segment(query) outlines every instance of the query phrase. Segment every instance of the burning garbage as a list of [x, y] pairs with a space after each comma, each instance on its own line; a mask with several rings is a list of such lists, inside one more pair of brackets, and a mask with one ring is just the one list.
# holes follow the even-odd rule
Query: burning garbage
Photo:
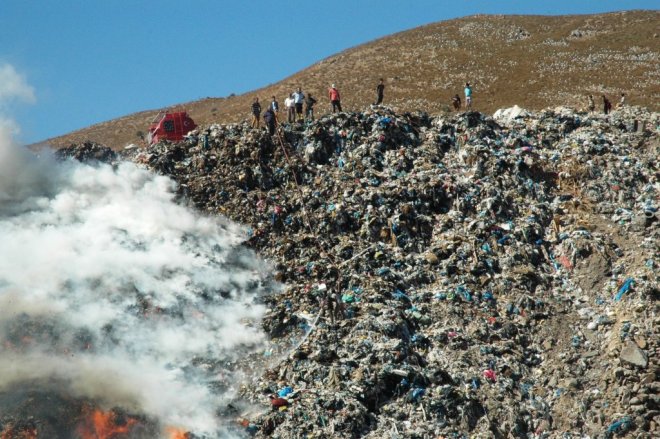
[[120, 418], [118, 414], [112, 411], [104, 412], [97, 409], [92, 411], [76, 430], [81, 439], [110, 439], [122, 435], [127, 436], [138, 421], [130, 417], [124, 417]]
[[[187, 431], [210, 435], [224, 434], [234, 423], [228, 408], [238, 393], [238, 383], [251, 373], [250, 356], [264, 347], [265, 335], [257, 325], [265, 311], [261, 298], [277, 288], [266, 263], [240, 244], [248, 237], [243, 227], [224, 219], [201, 215], [176, 202], [172, 180], [139, 169], [131, 163], [53, 161], [4, 144], [0, 174], [16, 174], [11, 181], [0, 179], [0, 238], [3, 242], [0, 269], [0, 429], [5, 437], [120, 438], [166, 437], [166, 427], [176, 425], [182, 430], [172, 436], [184, 437]], [[85, 145], [96, 153], [73, 156], [115, 160], [97, 145]], [[13, 191], [15, 182], [22, 182], [21, 191]]]

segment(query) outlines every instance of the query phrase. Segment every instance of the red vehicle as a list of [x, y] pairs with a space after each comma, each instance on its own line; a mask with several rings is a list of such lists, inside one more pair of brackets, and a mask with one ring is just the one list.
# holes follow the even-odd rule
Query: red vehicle
[[161, 113], [157, 115], [155, 120], [150, 126], [147, 140], [150, 144], [154, 144], [164, 140], [175, 142], [183, 140], [184, 136], [189, 132], [195, 129], [197, 126], [184, 110], [183, 112]]

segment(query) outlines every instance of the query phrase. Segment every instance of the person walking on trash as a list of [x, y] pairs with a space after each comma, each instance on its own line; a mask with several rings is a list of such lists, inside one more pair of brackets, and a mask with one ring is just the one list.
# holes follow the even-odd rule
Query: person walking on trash
[[588, 108], [589, 112], [593, 112], [595, 109], [595, 103], [592, 95], [588, 95]]
[[330, 101], [331, 101], [332, 107], [332, 112], [334, 113], [337, 111], [342, 112], [340, 97], [339, 91], [337, 89], [335, 84], [332, 84], [332, 85], [328, 92]]
[[260, 120], [259, 119], [261, 112], [261, 106], [259, 102], [259, 98], [257, 97], [256, 96], [251, 106], [252, 116], [251, 128], [259, 128], [260, 124]]
[[271, 107], [269, 107], [264, 113], [263, 117], [269, 132], [271, 136], [275, 134], [276, 126], [276, 117], [275, 113]]
[[[345, 312], [344, 305], [341, 299], [340, 290], [337, 285], [328, 287], [324, 283], [320, 289], [320, 316], [329, 318], [333, 327], [338, 320], [342, 320], [345, 316]], [[328, 267], [326, 280], [337, 282], [339, 278], [339, 273], [333, 265]], [[316, 273], [319, 278], [323, 277], [320, 271]]]

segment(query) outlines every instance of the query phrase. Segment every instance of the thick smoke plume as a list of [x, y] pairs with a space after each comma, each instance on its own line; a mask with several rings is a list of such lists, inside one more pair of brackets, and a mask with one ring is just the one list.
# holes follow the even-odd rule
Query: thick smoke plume
[[216, 436], [224, 429], [216, 411], [234, 395], [239, 378], [230, 365], [248, 352], [260, 348], [265, 339], [258, 323], [265, 309], [256, 300], [272, 287], [267, 280], [268, 267], [241, 245], [246, 231], [227, 220], [203, 217], [174, 202], [173, 182], [127, 163], [116, 166], [57, 162], [47, 157], [38, 157], [11, 144], [9, 129], [0, 129], [0, 353], [0, 392], [23, 384], [55, 387], [71, 396], [93, 400], [105, 408], [118, 407], [144, 415], [162, 424]]

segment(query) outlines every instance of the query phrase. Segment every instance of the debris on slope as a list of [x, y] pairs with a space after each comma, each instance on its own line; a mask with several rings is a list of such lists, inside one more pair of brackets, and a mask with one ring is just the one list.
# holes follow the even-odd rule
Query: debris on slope
[[276, 137], [243, 125], [213, 125], [190, 134], [186, 142], [125, 151], [125, 157], [177, 180], [181, 198], [208, 213], [225, 215], [252, 228], [248, 243], [276, 266], [275, 278], [287, 286], [282, 293], [269, 299], [271, 311], [263, 324], [274, 345], [295, 346], [244, 391], [244, 397], [265, 407], [263, 412], [241, 420], [247, 433], [261, 437], [412, 437], [512, 437], [523, 438], [564, 437], [657, 436], [660, 410], [658, 403], [658, 219], [659, 169], [658, 114], [627, 106], [608, 115], [579, 113], [564, 107], [535, 113], [513, 108], [492, 118], [476, 112], [437, 117], [421, 113], [396, 114], [385, 108], [329, 115], [311, 123], [283, 126]]
[[68, 147], [59, 149], [55, 151], [55, 157], [61, 160], [68, 159], [74, 159], [84, 163], [100, 162], [109, 164], [115, 162], [119, 159], [120, 155], [108, 147], [94, 142], [89, 141], [81, 144], [72, 144]]

